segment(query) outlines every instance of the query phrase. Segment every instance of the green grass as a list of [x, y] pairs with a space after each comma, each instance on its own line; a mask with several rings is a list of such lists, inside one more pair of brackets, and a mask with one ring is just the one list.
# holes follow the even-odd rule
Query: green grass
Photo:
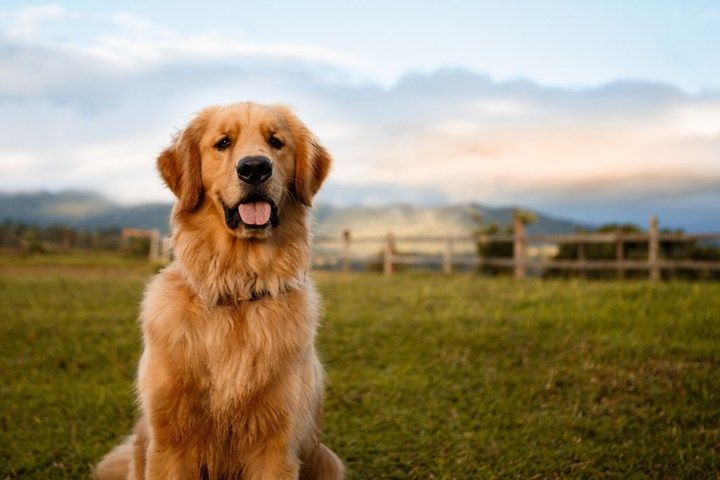
[[[525, 281], [430, 274], [403, 274], [389, 280], [372, 274], [315, 274], [327, 308], [318, 346], [329, 375], [324, 439], [346, 462], [352, 479], [459, 478], [719, 478], [720, 455], [720, 285], [711, 283], [673, 283], [657, 285], [627, 282]], [[100, 256], [96, 259], [0, 260], [0, 478], [86, 478], [93, 463], [131, 427], [135, 413], [132, 381], [141, 343], [135, 321], [138, 302], [150, 269], [139, 262]]]

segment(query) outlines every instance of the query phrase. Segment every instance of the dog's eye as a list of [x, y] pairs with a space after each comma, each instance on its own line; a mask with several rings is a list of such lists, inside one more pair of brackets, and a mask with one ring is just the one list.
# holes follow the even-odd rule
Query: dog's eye
[[219, 151], [221, 151], [225, 150], [230, 147], [231, 143], [231, 139], [227, 136], [223, 136], [214, 146], [214, 148]]
[[284, 143], [274, 135], [273, 136], [272, 134], [268, 140], [268, 144], [272, 147], [276, 149], [281, 149], [284, 145]]

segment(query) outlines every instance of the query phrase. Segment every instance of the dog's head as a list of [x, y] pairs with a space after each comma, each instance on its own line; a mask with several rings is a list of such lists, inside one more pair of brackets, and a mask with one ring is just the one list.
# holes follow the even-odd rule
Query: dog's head
[[157, 161], [158, 170], [168, 186], [178, 198], [176, 212], [191, 213], [207, 202], [212, 202], [215, 211], [230, 233], [240, 238], [266, 239], [282, 220], [283, 207], [294, 201], [309, 206], [313, 197], [328, 174], [331, 162], [330, 155], [303, 123], [286, 107], [261, 105], [247, 102], [223, 107], [210, 107], [200, 112], [160, 155]]

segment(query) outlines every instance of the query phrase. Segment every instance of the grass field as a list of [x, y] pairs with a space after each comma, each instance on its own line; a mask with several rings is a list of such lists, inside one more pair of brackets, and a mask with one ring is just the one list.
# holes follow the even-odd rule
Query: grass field
[[[346, 461], [351, 479], [580, 478], [719, 478], [720, 460], [720, 284], [673, 283], [657, 285], [630, 282], [526, 281], [431, 274], [402, 274], [390, 280], [371, 274], [315, 274], [325, 300], [326, 314], [318, 345], [329, 375], [324, 440]], [[140, 344], [135, 318], [142, 289], [151, 271], [143, 262], [104, 256], [62, 256], [33, 259], [0, 259], [0, 478], [86, 478], [93, 463], [131, 427], [135, 415], [132, 382]]]

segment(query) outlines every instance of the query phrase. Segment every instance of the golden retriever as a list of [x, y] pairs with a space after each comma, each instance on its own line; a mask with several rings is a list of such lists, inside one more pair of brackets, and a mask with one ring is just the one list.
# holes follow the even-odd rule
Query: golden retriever
[[103, 458], [94, 471], [99, 480], [130, 479], [329, 479], [343, 479], [343, 465], [336, 455], [319, 441], [323, 390], [323, 371], [313, 346], [318, 320], [318, 297], [308, 274], [310, 258], [309, 205], [330, 170], [331, 157], [304, 124], [286, 107], [242, 103], [228, 106], [207, 108], [197, 115], [156, 160], [159, 173], [177, 198], [171, 215], [175, 261], [153, 278], [146, 290], [140, 314], [144, 345], [136, 383], [142, 415], [130, 437]]

